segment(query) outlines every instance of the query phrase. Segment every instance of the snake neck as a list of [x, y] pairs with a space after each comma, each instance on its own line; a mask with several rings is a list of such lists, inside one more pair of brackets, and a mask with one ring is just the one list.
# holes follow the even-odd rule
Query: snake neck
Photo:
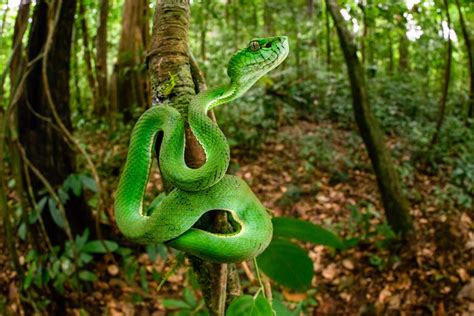
[[197, 95], [192, 103], [191, 107], [197, 108], [201, 111], [205, 113], [210, 110], [217, 106], [230, 102], [239, 97], [243, 93], [239, 93], [239, 88], [236, 84], [231, 81], [227, 84], [219, 86], [219, 87], [202, 92]]

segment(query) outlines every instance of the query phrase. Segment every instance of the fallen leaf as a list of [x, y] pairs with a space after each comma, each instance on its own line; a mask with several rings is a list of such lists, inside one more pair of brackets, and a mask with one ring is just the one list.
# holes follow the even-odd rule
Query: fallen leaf
[[301, 301], [306, 299], [307, 297], [307, 293], [292, 293], [285, 289], [283, 291], [283, 295], [285, 299], [286, 300], [290, 302], [301, 302]]
[[378, 298], [378, 302], [382, 304], [384, 304], [387, 300], [392, 294], [387, 285], [379, 294]]
[[342, 264], [345, 268], [349, 270], [353, 270], [354, 269], [354, 265], [352, 261], [348, 259], [344, 259], [342, 262]]
[[113, 276], [117, 275], [119, 273], [119, 269], [116, 264], [112, 264], [107, 266], [107, 270], [110, 275]]
[[325, 279], [332, 280], [334, 279], [338, 272], [337, 269], [336, 264], [332, 263], [322, 271], [322, 275]]

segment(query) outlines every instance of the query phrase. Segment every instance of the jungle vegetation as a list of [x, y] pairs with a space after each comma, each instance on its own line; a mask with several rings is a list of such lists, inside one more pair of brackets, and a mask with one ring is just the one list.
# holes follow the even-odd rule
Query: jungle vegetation
[[[0, 315], [236, 315], [388, 314], [468, 314], [474, 311], [474, 63], [473, 55], [474, 5], [471, 0], [193, 0], [0, 0], [0, 208], [1, 212]], [[239, 99], [210, 113], [229, 139], [232, 161], [228, 172], [244, 179], [274, 217], [275, 233], [270, 248], [255, 260], [238, 264], [213, 264], [187, 256], [161, 244], [140, 246], [125, 239], [115, 226], [113, 204], [115, 191], [126, 156], [131, 130], [138, 117], [153, 104], [172, 103], [184, 109], [191, 96], [227, 81], [226, 66], [231, 55], [254, 38], [281, 35], [289, 36], [290, 53], [286, 61]], [[205, 161], [205, 154], [192, 135], [186, 134], [186, 162], [196, 168]], [[161, 179], [156, 165], [147, 188], [148, 201], [168, 189]], [[226, 213], [216, 211], [207, 218], [206, 226], [217, 233], [227, 231]]]

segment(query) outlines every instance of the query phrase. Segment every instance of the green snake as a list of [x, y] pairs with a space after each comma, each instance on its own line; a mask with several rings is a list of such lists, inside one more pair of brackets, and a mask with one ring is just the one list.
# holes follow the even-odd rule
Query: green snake
[[[202, 166], [196, 169], [189, 168], [184, 160], [185, 142], [185, 121], [177, 110], [170, 105], [153, 106], [140, 116], [132, 132], [126, 162], [117, 188], [115, 202], [115, 215], [117, 226], [124, 236], [135, 242], [145, 244], [164, 242], [172, 247], [212, 262], [239, 262], [256, 256], [267, 247], [272, 237], [272, 229], [271, 218], [266, 209], [243, 180], [235, 176], [225, 175], [229, 164], [230, 152], [226, 138], [216, 123], [207, 116], [207, 111], [217, 106], [231, 101], [243, 95], [257, 80], [280, 64], [286, 57], [289, 51], [287, 36], [253, 39], [247, 47], [239, 51], [232, 56], [227, 69], [230, 82], [220, 87], [202, 92], [192, 98], [188, 107], [188, 124], [195, 137], [205, 152], [206, 160]], [[158, 204], [147, 211], [143, 202], [151, 168], [156, 137], [159, 132], [163, 132], [163, 137], [158, 158], [163, 179], [175, 188]], [[237, 227], [236, 231], [228, 234], [217, 234], [192, 227], [203, 215], [212, 210], [225, 210], [233, 216], [231, 222]]]

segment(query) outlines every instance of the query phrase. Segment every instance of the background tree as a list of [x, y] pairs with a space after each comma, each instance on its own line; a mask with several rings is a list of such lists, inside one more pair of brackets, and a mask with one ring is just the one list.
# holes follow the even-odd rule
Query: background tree
[[339, 37], [341, 46], [346, 62], [351, 85], [355, 118], [366, 147], [374, 169], [388, 222], [397, 233], [406, 236], [412, 229], [408, 203], [402, 192], [397, 174], [383, 140], [383, 135], [378, 122], [372, 112], [369, 100], [368, 91], [362, 66], [357, 56], [357, 51], [353, 38], [348, 31], [344, 24], [340, 9], [335, 0], [327, 0], [327, 4], [334, 21]]
[[134, 1], [136, 0], [127, 0], [124, 5], [122, 19], [122, 30], [118, 50], [117, 61], [114, 68], [112, 79], [114, 86], [111, 92], [111, 105], [112, 109], [117, 109], [123, 116], [123, 121], [128, 123], [132, 120], [132, 112], [148, 103], [149, 99], [148, 85], [144, 66], [145, 56], [144, 52], [148, 44], [149, 32], [149, 9], [146, 0]]

